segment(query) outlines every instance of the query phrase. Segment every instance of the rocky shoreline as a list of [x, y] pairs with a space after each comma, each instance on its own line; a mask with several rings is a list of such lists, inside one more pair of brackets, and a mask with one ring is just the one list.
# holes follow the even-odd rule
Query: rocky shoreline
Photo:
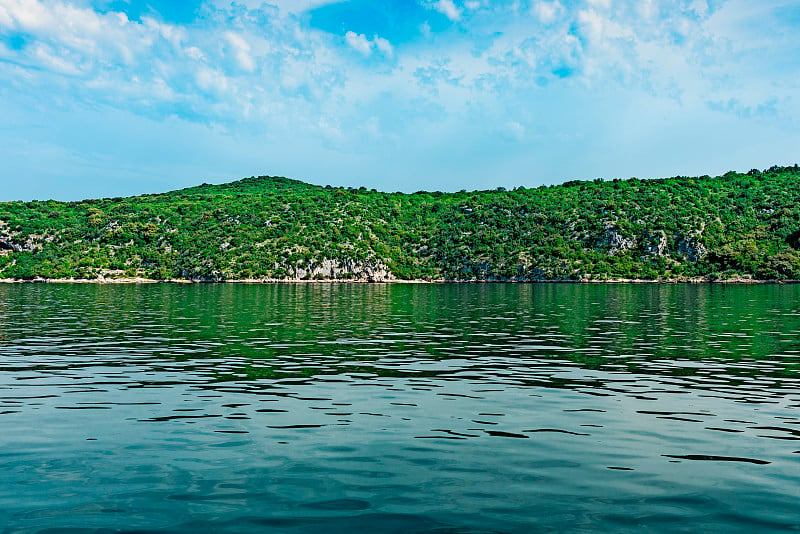
[[425, 280], [421, 279], [403, 280], [394, 278], [378, 280], [356, 279], [319, 279], [315, 280], [295, 279], [246, 279], [224, 280], [200, 280], [178, 279], [157, 280], [144, 278], [109, 278], [87, 279], [48, 279], [38, 278], [33, 280], [0, 279], [0, 284], [106, 284], [110, 285], [121, 284], [179, 284], [183, 285], [198, 284], [294, 284], [298, 285], [315, 284], [730, 284], [741, 285], [764, 284], [798, 284], [800, 280], [767, 280], [740, 278], [728, 279], [693, 278], [681, 279], [619, 279], [597, 280], [439, 280]]

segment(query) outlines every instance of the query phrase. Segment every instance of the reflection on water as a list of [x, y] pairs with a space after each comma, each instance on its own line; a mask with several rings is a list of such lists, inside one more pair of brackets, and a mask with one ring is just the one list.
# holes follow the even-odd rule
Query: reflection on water
[[0, 523], [1, 532], [161, 531], [166, 532], [380, 532], [681, 531], [782, 531], [800, 526], [800, 286], [500, 285], [282, 285], [106, 286], [0, 285]]

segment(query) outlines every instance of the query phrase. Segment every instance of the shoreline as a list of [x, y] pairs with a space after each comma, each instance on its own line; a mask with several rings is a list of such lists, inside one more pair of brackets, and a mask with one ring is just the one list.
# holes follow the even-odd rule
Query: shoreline
[[225, 280], [198, 280], [174, 279], [158, 280], [134, 277], [130, 278], [65, 279], [47, 279], [39, 278], [30, 280], [8, 279], [0, 279], [0, 284], [86, 284], [109, 285], [164, 284], [186, 285], [201, 284], [290, 284], [298, 285], [315, 284], [434, 284], [576, 284], [732, 284], [736, 285], [791, 284], [799, 284], [800, 280], [756, 279], [739, 278], [725, 279], [692, 278], [682, 279], [631, 279], [585, 280], [430, 280], [416, 279], [406, 280], [400, 279], [366, 280], [326, 279], [314, 280], [286, 279], [247, 279]]

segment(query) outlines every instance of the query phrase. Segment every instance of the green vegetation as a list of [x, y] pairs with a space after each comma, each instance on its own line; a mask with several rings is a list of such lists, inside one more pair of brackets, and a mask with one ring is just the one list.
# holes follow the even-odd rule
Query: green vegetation
[[153, 279], [227, 280], [240, 279], [316, 279], [561, 280], [729, 278], [800, 279], [800, 171], [796, 165], [713, 177], [570, 182], [557, 186], [452, 193], [426, 192], [407, 194], [315, 186], [280, 177], [253, 177], [223, 185], [205, 185], [162, 194], [71, 202], [42, 201], [0, 203], [0, 279], [141, 277]]

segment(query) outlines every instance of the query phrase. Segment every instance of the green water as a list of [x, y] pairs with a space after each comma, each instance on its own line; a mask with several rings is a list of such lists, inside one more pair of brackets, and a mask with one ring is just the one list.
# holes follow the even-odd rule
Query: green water
[[501, 532], [695, 532], [699, 531], [764, 532], [800, 529], [800, 285], [731, 286], [711, 285], [490, 285], [0, 285], [0, 532]]

